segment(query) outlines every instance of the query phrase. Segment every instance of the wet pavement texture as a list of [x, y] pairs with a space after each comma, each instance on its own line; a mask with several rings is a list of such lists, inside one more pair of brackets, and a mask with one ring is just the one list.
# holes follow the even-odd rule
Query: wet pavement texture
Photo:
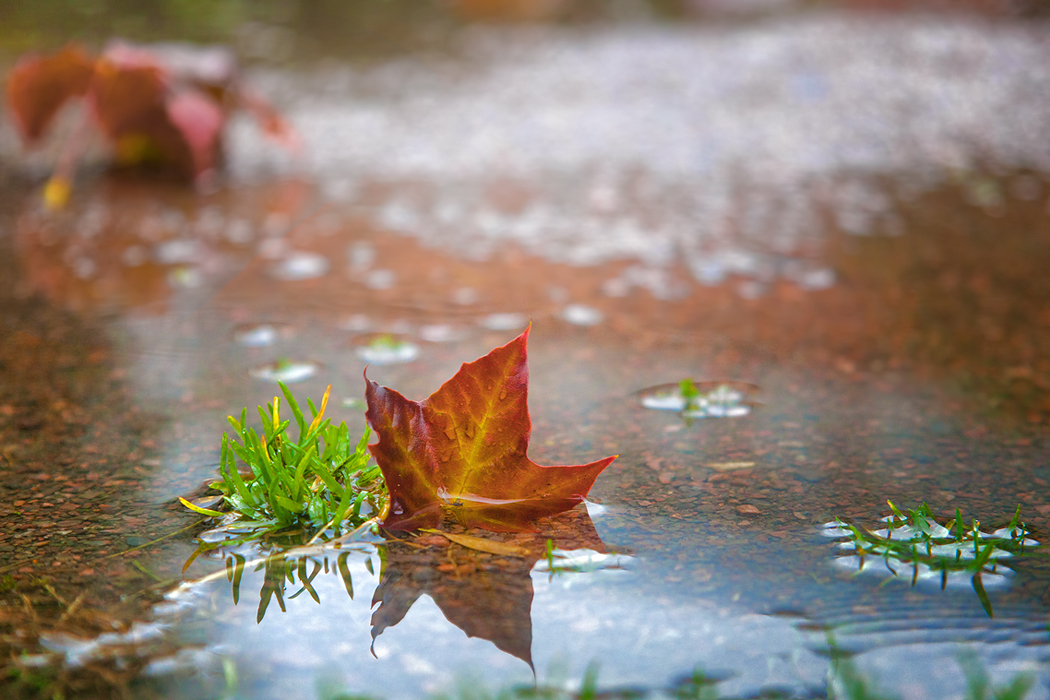
[[[256, 78], [283, 103], [309, 145], [300, 161], [286, 161], [238, 126], [230, 142], [230, 181], [215, 192], [198, 193], [167, 182], [87, 170], [64, 212], [41, 211], [31, 169], [5, 150], [0, 233], [0, 631], [6, 694], [135, 697], [423, 697], [471, 679], [490, 688], [538, 680], [578, 689], [589, 663], [600, 662], [599, 687], [667, 697], [697, 668], [727, 697], [837, 697], [832, 644], [883, 693], [913, 699], [963, 697], [965, 682], [958, 656], [972, 650], [998, 686], [1025, 672], [1036, 680], [1028, 698], [1050, 697], [1050, 565], [1037, 551], [988, 588], [992, 618], [968, 583], [946, 587], [855, 574], [833, 565], [837, 545], [820, 528], [836, 517], [874, 529], [889, 507], [927, 504], [942, 524], [960, 511], [989, 530], [1006, 525], [1017, 507], [1037, 541], [1050, 535], [1050, 167], [1045, 110], [1047, 24], [918, 15], [862, 16], [835, 12], [769, 17], [721, 28], [687, 25], [478, 29], [451, 59], [406, 58], [296, 72], [269, 67]], [[208, 526], [176, 503], [215, 474], [226, 415], [270, 401], [283, 375], [297, 395], [318, 398], [331, 383], [333, 416], [363, 431], [363, 373], [417, 400], [432, 392], [460, 366], [515, 336], [530, 322], [531, 458], [540, 463], [574, 464], [620, 454], [594, 485], [588, 506], [539, 523], [536, 534], [474, 533], [529, 551], [524, 557], [480, 552], [435, 535], [370, 537], [360, 544], [285, 551], [292, 540], [222, 547], [187, 563]], [[644, 407], [645, 392], [665, 392], [688, 377], [703, 391], [740, 390], [749, 412], [696, 417]], [[560, 554], [550, 563], [543, 553], [548, 537]]]

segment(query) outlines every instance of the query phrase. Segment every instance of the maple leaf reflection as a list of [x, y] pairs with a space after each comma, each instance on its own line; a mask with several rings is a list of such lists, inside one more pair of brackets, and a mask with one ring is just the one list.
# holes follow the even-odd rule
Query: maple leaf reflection
[[541, 532], [518, 536], [513, 544], [529, 551], [529, 556], [506, 557], [470, 550], [459, 546], [418, 548], [399, 541], [388, 542], [379, 585], [373, 597], [372, 636], [374, 641], [386, 629], [399, 623], [421, 595], [428, 594], [447, 619], [467, 635], [491, 641], [497, 648], [532, 665], [531, 650], [532, 635], [531, 612], [533, 593], [531, 572], [535, 564], [545, 555], [547, 539], [552, 539], [557, 548], [565, 550], [588, 549], [605, 553], [605, 547], [585, 510], [576, 508], [544, 521]]
[[[402, 540], [388, 534], [386, 543], [379, 546], [380, 582], [372, 598], [371, 636], [374, 642], [387, 629], [401, 623], [420, 595], [430, 596], [447, 620], [469, 636], [488, 640], [501, 650], [532, 665], [531, 649], [532, 635], [531, 613], [533, 594], [531, 574], [534, 565], [546, 555], [548, 538], [560, 550], [586, 549], [604, 553], [605, 548], [585, 509], [575, 509], [544, 520], [538, 533], [516, 535], [513, 542], [516, 547], [529, 552], [524, 556], [503, 556], [470, 549], [456, 544], [422, 546], [411, 539]], [[320, 604], [320, 596], [313, 583], [318, 574], [334, 569], [342, 579], [348, 595], [353, 598], [353, 583], [347, 562], [350, 552], [337, 554], [334, 565], [325, 557], [321, 560], [315, 555], [296, 557], [267, 557], [256, 620], [260, 623], [275, 601], [282, 611], [286, 611], [286, 601], [305, 593]], [[231, 583], [235, 605], [239, 600], [242, 575], [246, 562], [243, 556], [231, 553], [226, 559], [227, 576]]]

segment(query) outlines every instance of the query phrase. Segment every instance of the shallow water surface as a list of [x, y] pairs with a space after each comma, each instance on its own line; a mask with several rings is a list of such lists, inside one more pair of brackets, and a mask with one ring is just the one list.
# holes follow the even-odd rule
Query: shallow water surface
[[[791, 697], [821, 696], [829, 680], [829, 642], [851, 653], [858, 669], [901, 697], [956, 697], [964, 683], [956, 656], [971, 649], [999, 683], [1025, 671], [1043, 679], [1029, 697], [1046, 697], [1046, 570], [1038, 557], [986, 586], [995, 617], [989, 618], [972, 587], [859, 576], [832, 563], [839, 552], [820, 528], [836, 516], [875, 529], [889, 499], [908, 508], [925, 501], [944, 522], [958, 509], [990, 526], [1004, 526], [1017, 504], [1035, 533], [1045, 532], [1047, 449], [1040, 394], [1016, 389], [1010, 371], [993, 372], [1001, 346], [962, 343], [972, 331], [971, 301], [930, 296], [928, 275], [912, 273], [920, 254], [937, 263], [934, 279], [977, 274], [966, 267], [977, 258], [1006, 318], [1024, 319], [1030, 292], [1013, 297], [1000, 284], [1040, 290], [1043, 280], [1017, 276], [1029, 251], [1045, 251], [1048, 237], [1000, 234], [996, 218], [966, 246], [923, 220], [962, 206], [948, 189], [901, 210], [916, 226], [901, 238], [839, 241], [821, 262], [840, 270], [844, 283], [816, 292], [785, 282], [757, 300], [694, 282], [679, 300], [604, 295], [601, 284], [616, 268], [563, 266], [513, 251], [481, 264], [427, 249], [338, 210], [328, 210], [274, 241], [333, 260], [367, 245], [375, 252], [367, 266], [391, 270], [400, 282], [391, 288], [371, 288], [353, 261], [313, 280], [274, 277], [270, 255], [252, 256], [218, 234], [202, 236], [196, 256], [127, 266], [115, 249], [132, 244], [171, 203], [161, 193], [118, 188], [88, 192], [90, 206], [107, 212], [119, 200], [126, 218], [104, 226], [89, 243], [28, 210], [18, 222], [15, 252], [23, 264], [21, 283], [59, 307], [89, 303], [112, 312], [98, 330], [111, 340], [116, 370], [132, 405], [160, 420], [149, 466], [131, 499], [160, 510], [214, 474], [224, 414], [268, 401], [277, 386], [257, 368], [315, 366], [313, 375], [294, 377], [296, 393], [316, 397], [331, 382], [337, 418], [362, 431], [363, 347], [409, 342], [419, 353], [402, 364], [371, 362], [369, 377], [421, 399], [459, 367], [519, 332], [491, 329], [493, 317], [531, 319], [530, 402], [534, 425], [531, 456], [540, 463], [574, 463], [620, 454], [591, 490], [592, 506], [540, 524], [537, 534], [510, 537], [536, 554], [525, 559], [485, 554], [451, 544], [418, 546], [373, 536], [366, 544], [287, 554], [244, 545], [199, 556], [136, 628], [85, 647], [61, 631], [43, 634], [42, 643], [74, 664], [114, 657], [139, 659], [137, 688], [189, 697], [212, 696], [233, 682], [248, 697], [276, 697], [305, 687], [404, 698], [449, 689], [468, 677], [496, 685], [579, 679], [592, 661], [601, 663], [600, 685], [668, 693], [697, 667], [719, 679], [723, 696], [752, 697], [776, 691]], [[702, 391], [746, 390], [750, 413], [724, 416], [645, 408], [645, 395], [687, 377]], [[194, 205], [148, 246], [194, 231], [202, 211], [232, 211], [288, 189], [280, 183]], [[548, 536], [561, 552], [616, 552], [613, 564], [550, 572], [541, 554]], [[191, 532], [181, 535], [183, 559], [160, 547], [144, 550], [145, 567], [176, 569], [188, 558]], [[562, 314], [569, 299], [601, 308], [605, 318], [594, 326], [573, 325]], [[72, 249], [108, 263], [96, 276], [80, 277]], [[184, 287], [170, 273], [184, 264], [201, 270], [201, 286]], [[1031, 330], [1028, 343], [1045, 343], [1045, 330]], [[433, 327], [458, 329], [435, 340]]]

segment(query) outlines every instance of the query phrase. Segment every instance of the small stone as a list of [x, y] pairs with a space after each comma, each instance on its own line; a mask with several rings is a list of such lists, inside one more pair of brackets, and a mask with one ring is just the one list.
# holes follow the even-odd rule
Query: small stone
[[737, 512], [744, 514], [760, 514], [761, 511], [753, 505], [745, 504], [736, 507]]

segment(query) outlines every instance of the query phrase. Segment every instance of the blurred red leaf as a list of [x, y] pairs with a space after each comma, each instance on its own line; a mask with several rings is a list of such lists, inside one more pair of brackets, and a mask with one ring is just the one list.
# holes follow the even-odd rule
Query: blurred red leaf
[[[221, 161], [222, 137], [228, 111], [242, 107], [255, 116], [266, 134], [290, 148], [298, 148], [298, 136], [267, 102], [241, 85], [232, 53], [219, 47], [200, 48], [177, 45], [138, 46], [115, 41], [96, 60], [73, 46], [49, 56], [32, 56], [22, 59], [13, 70], [7, 85], [8, 103], [26, 145], [34, 145], [46, 131], [58, 111], [71, 98], [84, 97], [89, 109], [83, 117], [112, 143], [117, 161], [123, 164], [164, 163], [198, 182], [208, 179]], [[62, 200], [87, 135], [81, 127], [68, 138], [51, 182], [58, 185], [56, 200]]]
[[540, 466], [526, 456], [531, 430], [527, 404], [527, 330], [516, 339], [473, 362], [463, 364], [457, 374], [421, 403], [409, 400], [397, 392], [366, 379], [367, 419], [380, 440], [369, 447], [385, 478], [391, 501], [382, 525], [391, 529], [412, 529], [439, 525], [443, 510], [450, 510], [463, 524], [495, 530], [527, 530], [536, 519], [572, 508], [582, 502], [600, 472], [616, 458], [610, 457], [584, 465], [562, 466]]
[[31, 144], [38, 141], [62, 106], [71, 98], [82, 96], [88, 88], [94, 69], [94, 60], [76, 46], [70, 46], [50, 56], [29, 55], [21, 58], [9, 75], [6, 87], [6, 98], [23, 140]]

